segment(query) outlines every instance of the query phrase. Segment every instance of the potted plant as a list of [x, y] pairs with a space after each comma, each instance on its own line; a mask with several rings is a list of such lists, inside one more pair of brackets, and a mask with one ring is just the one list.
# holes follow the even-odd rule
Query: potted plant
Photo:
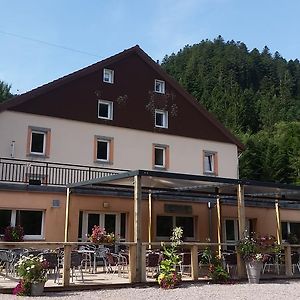
[[208, 276], [210, 271], [210, 266], [213, 259], [213, 255], [211, 249], [208, 247], [206, 247], [200, 255], [199, 253], [199, 268], [200, 266], [199, 272], [199, 276]]
[[23, 241], [24, 234], [24, 230], [22, 226], [18, 225], [14, 227], [12, 226], [8, 226], [5, 228], [3, 240], [5, 241], [12, 242], [18, 242]]
[[42, 295], [44, 288], [45, 283], [47, 280], [47, 271], [48, 263], [44, 260], [42, 256], [40, 257], [36, 257], [32, 255], [27, 256], [29, 257], [22, 256], [16, 265], [16, 270], [21, 279], [19, 283], [14, 290], [13, 293], [17, 295], [30, 295], [35, 296]]
[[97, 244], [103, 243], [112, 244], [115, 242], [115, 237], [114, 233], [106, 233], [105, 228], [99, 227], [101, 226], [94, 225], [93, 230], [92, 228], [92, 233], [89, 237], [89, 239], [92, 243]]
[[261, 271], [263, 266], [263, 261], [265, 256], [264, 254], [268, 252], [276, 252], [278, 248], [276, 240], [274, 236], [268, 235], [264, 236], [260, 236], [256, 233], [252, 233], [251, 236], [247, 235], [247, 232], [245, 232], [244, 237], [239, 241], [238, 246], [238, 251], [241, 255], [245, 263], [246, 269], [247, 274], [249, 283], [259, 283]]
[[182, 243], [181, 239], [182, 237], [183, 231], [181, 227], [177, 227], [173, 229], [171, 239], [170, 237], [171, 243], [170, 247], [162, 243], [163, 249], [163, 258], [160, 263], [159, 273], [157, 279], [158, 283], [161, 288], [168, 289], [176, 287], [181, 281], [181, 275], [178, 271], [180, 261], [180, 257], [177, 251], [178, 246]]

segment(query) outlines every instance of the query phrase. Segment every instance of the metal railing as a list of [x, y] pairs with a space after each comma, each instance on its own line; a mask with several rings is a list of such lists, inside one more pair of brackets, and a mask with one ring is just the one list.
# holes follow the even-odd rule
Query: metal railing
[[47, 185], [53, 185], [64, 186], [71, 183], [74, 183], [112, 175], [127, 171], [123, 169], [116, 169], [101, 167], [86, 166], [70, 164], [47, 162], [28, 160], [5, 158], [0, 158], [0, 182], [21, 183], [26, 183], [40, 185], [40, 184]]

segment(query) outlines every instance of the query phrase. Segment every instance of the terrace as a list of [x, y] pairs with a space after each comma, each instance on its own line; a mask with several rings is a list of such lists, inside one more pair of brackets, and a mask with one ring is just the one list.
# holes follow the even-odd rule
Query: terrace
[[[237, 206], [240, 237], [245, 229], [245, 206], [265, 206], [273, 208], [275, 213], [277, 226], [276, 231], [277, 238], [282, 250], [280, 260], [276, 266], [270, 266], [262, 276], [269, 278], [299, 277], [299, 257], [296, 263], [293, 259], [293, 254], [299, 251], [300, 245], [293, 245], [282, 243], [281, 236], [280, 208], [287, 208], [300, 209], [300, 187], [282, 184], [270, 183], [192, 175], [138, 170], [129, 172], [122, 170], [103, 169], [70, 165], [48, 164], [18, 160], [1, 159], [0, 164], [1, 181], [17, 183], [29, 183], [29, 179], [41, 180], [38, 184], [67, 186], [67, 198], [65, 228], [65, 241], [56, 243], [38, 242], [30, 242], [14, 243], [0, 242], [0, 249], [27, 248], [63, 248], [63, 263], [60, 267], [61, 280], [59, 285], [52, 280], [48, 281], [47, 286], [68, 288], [74, 286], [99, 286], [107, 284], [128, 284], [140, 282], [154, 282], [153, 277], [146, 262], [147, 254], [156, 248], [160, 249], [160, 243], [153, 242], [150, 233], [148, 242], [142, 242], [141, 237], [142, 220], [141, 203], [143, 195], [148, 194], [150, 223], [148, 229], [151, 234], [152, 212], [152, 202], [163, 197], [183, 197], [208, 203], [216, 207], [217, 215], [217, 243], [184, 243], [183, 247], [189, 252], [188, 272], [183, 275], [185, 280], [197, 281], [207, 277], [202, 273], [199, 254], [206, 246], [218, 252], [220, 257], [223, 257], [223, 248], [230, 245], [221, 241], [221, 211], [223, 203]], [[69, 242], [69, 209], [72, 199], [71, 192], [95, 190], [101, 190], [103, 186], [132, 191], [134, 198], [134, 242], [118, 243], [128, 249], [128, 263], [124, 272], [119, 276], [121, 272], [116, 271], [111, 274], [98, 267], [95, 273], [86, 268], [83, 270], [85, 282], [79, 280], [71, 281], [71, 251], [87, 243], [77, 243]], [[235, 278], [244, 278], [245, 274], [241, 258], [237, 255], [235, 266], [236, 272], [231, 275]], [[1, 287], [10, 287], [15, 284], [16, 278], [11, 276], [6, 276], [2, 269], [0, 276]], [[44, 175], [43, 179], [36, 179], [37, 174]]]

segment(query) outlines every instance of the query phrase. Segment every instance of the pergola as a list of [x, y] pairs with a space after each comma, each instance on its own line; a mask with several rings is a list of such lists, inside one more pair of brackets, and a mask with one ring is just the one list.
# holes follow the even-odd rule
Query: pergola
[[[273, 203], [276, 212], [277, 234], [277, 239], [280, 244], [281, 240], [281, 232], [279, 203], [285, 203], [289, 205], [293, 204], [300, 208], [300, 186], [266, 182], [247, 180], [185, 174], [156, 171], [138, 170], [76, 183], [67, 185], [66, 217], [65, 224], [65, 242], [68, 242], [69, 234], [69, 218], [70, 196], [72, 190], [81, 190], [85, 189], [92, 190], [102, 189], [105, 187], [112, 187], [116, 189], [126, 189], [133, 190], [134, 197], [134, 243], [136, 243], [136, 277], [141, 279], [141, 271], [139, 267], [141, 264], [141, 223], [142, 218], [141, 209], [142, 193], [147, 192], [149, 196], [149, 242], [151, 242], [151, 234], [152, 194], [170, 194], [174, 196], [179, 195], [194, 195], [207, 199], [212, 199], [216, 202], [217, 214], [217, 243], [221, 244], [221, 201], [233, 201], [237, 203], [239, 236], [243, 236], [245, 229], [246, 220], [245, 215], [245, 199], [249, 202], [253, 201], [257, 204], [266, 202]], [[222, 248], [219, 244], [219, 252]]]

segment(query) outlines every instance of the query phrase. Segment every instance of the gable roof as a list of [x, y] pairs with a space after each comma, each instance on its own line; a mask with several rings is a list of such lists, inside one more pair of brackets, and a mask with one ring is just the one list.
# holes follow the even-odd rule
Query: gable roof
[[90, 75], [106, 67], [117, 63], [129, 57], [134, 54], [138, 56], [141, 59], [161, 77], [170, 86], [188, 102], [198, 114], [200, 113], [201, 118], [206, 119], [206, 126], [209, 122], [210, 127], [214, 127], [217, 132], [212, 138], [206, 137], [208, 139], [235, 144], [240, 150], [244, 150], [244, 145], [210, 113], [192, 96], [188, 93], [154, 61], [137, 45], [135, 46], [108, 58], [65, 76], [25, 93], [15, 97], [8, 101], [0, 104], [0, 112], [6, 110], [24, 111], [24, 104], [25, 106], [33, 99], [45, 96], [53, 91], [82, 78]]

